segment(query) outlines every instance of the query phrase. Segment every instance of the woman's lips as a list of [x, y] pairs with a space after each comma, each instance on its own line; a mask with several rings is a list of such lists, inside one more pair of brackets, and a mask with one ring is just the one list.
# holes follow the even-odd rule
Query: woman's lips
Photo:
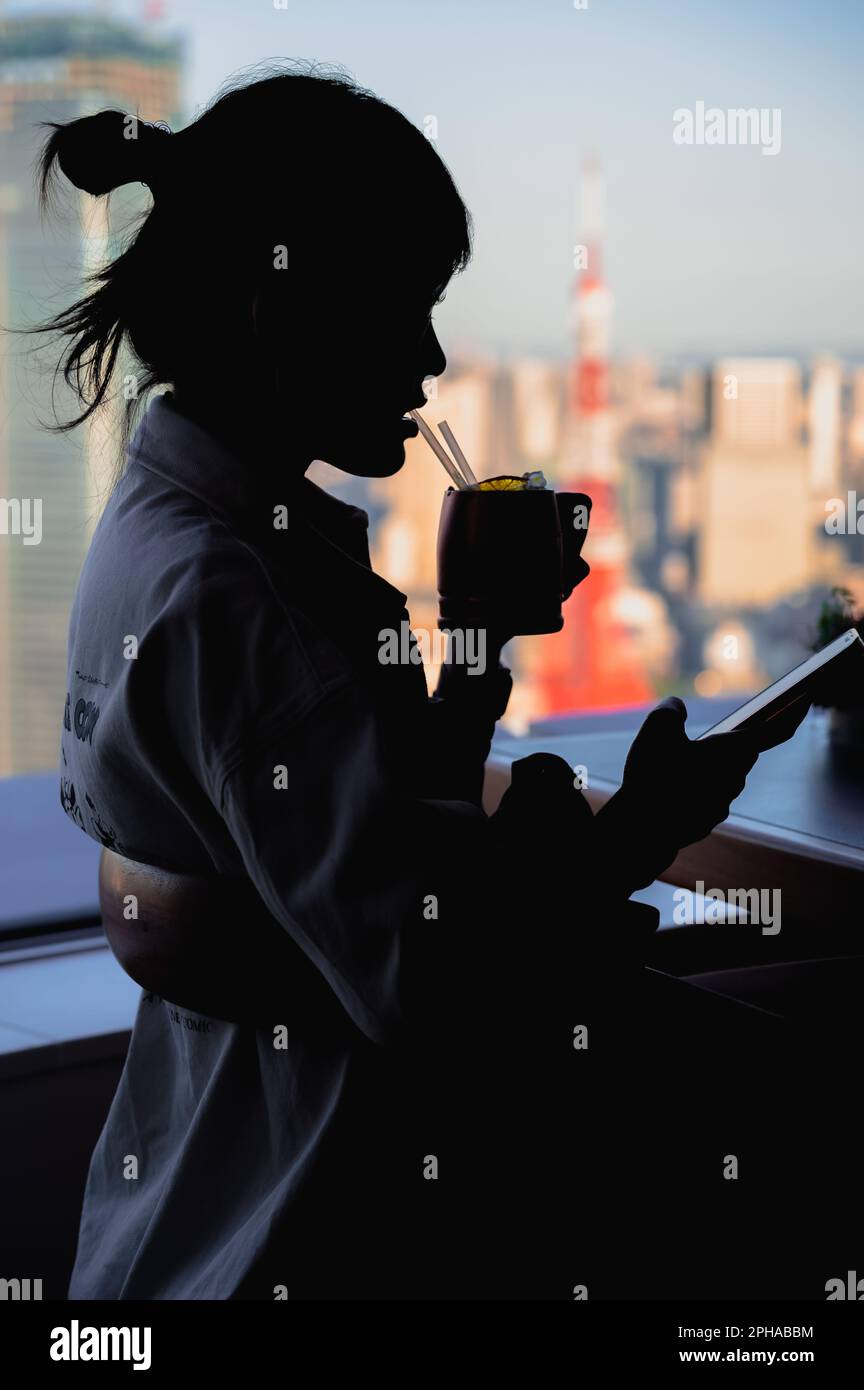
[[410, 416], [406, 415], [401, 418], [400, 423], [404, 437], [413, 437], [417, 436], [419, 432], [419, 428], [416, 422]]

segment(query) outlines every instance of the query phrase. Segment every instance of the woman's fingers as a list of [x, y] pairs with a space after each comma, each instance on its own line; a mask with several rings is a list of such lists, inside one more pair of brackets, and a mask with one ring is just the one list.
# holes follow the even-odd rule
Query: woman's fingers
[[812, 701], [808, 695], [796, 700], [777, 715], [765, 723], [745, 732], [750, 733], [758, 752], [767, 751], [792, 737], [810, 709]]

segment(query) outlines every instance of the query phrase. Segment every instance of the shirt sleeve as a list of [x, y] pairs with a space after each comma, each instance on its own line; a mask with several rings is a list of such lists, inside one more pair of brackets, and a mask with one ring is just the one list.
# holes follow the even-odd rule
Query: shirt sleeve
[[[471, 882], [479, 886], [489, 869], [492, 844], [491, 821], [472, 802], [418, 797], [410, 780], [393, 777], [375, 707], [361, 683], [348, 682], [332, 690], [304, 715], [248, 746], [222, 779], [218, 805], [250, 876], [270, 912], [326, 978], [357, 1027], [376, 1043], [388, 1043], [406, 1030], [422, 1027], [421, 1014], [443, 972], [458, 989], [460, 968], [477, 948], [466, 925], [477, 918]], [[420, 747], [412, 751], [418, 760], [430, 755]]]

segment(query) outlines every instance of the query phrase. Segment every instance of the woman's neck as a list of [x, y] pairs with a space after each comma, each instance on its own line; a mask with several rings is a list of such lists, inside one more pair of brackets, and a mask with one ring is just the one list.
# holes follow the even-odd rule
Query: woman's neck
[[215, 399], [212, 394], [174, 387], [172, 393], [176, 407], [225, 447], [237, 454], [249, 458], [250, 462], [266, 460], [273, 466], [284, 469], [298, 476], [304, 475], [312, 461], [312, 453], [304, 450], [296, 437], [288, 432], [284, 422], [277, 422], [269, 416], [266, 407], [241, 392], [232, 392], [227, 398]]

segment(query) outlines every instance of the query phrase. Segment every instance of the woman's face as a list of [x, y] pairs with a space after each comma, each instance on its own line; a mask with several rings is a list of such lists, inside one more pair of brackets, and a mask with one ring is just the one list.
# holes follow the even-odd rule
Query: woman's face
[[415, 421], [404, 418], [407, 411], [425, 405], [424, 380], [444, 372], [447, 361], [434, 329], [429, 302], [412, 308], [380, 293], [367, 309], [362, 331], [334, 332], [335, 315], [319, 314], [319, 323], [330, 324], [323, 330], [314, 330], [304, 352], [300, 347], [286, 392], [293, 436], [298, 443], [298, 423], [304, 454], [310, 459], [320, 459], [352, 475], [373, 477], [394, 475], [405, 463], [404, 441], [418, 433]]

